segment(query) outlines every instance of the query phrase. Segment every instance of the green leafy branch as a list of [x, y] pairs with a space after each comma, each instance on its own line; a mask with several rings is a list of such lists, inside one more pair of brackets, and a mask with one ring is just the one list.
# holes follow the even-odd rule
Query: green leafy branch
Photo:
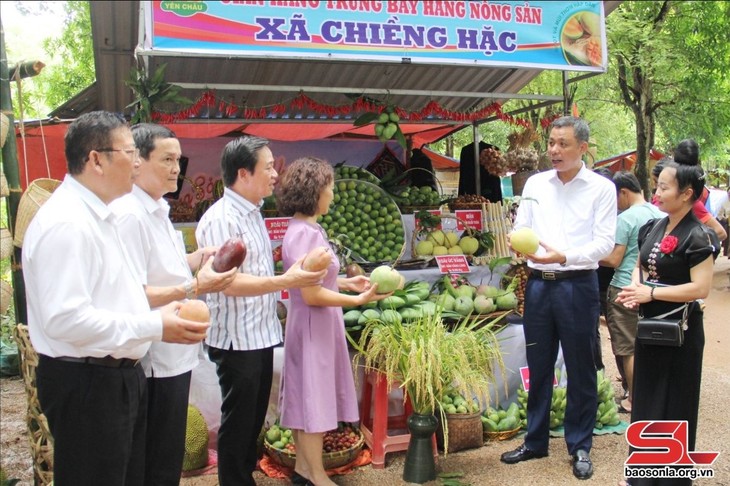
[[125, 80], [125, 84], [133, 91], [135, 98], [126, 108], [135, 108], [135, 112], [131, 120], [132, 123], [147, 122], [152, 122], [152, 114], [155, 107], [162, 103], [172, 103], [184, 105], [191, 105], [192, 101], [186, 97], [180, 95], [181, 87], [164, 81], [164, 74], [167, 64], [161, 64], [150, 77], [145, 69], [132, 69], [128, 80]]

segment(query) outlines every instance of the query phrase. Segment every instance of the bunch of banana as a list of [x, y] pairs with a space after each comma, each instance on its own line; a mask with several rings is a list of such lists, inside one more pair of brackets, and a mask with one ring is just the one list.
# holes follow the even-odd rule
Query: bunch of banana
[[617, 405], [614, 400], [614, 391], [610, 380], [606, 378], [602, 370], [597, 372], [598, 400], [598, 407], [596, 413], [596, 421], [595, 428], [600, 429], [605, 426], [612, 426], [616, 425], [620, 422]]
[[399, 124], [400, 118], [392, 106], [388, 105], [381, 114], [380, 113], [375, 124], [374, 129], [375, 134], [381, 142], [385, 142], [393, 138], [399, 130]]

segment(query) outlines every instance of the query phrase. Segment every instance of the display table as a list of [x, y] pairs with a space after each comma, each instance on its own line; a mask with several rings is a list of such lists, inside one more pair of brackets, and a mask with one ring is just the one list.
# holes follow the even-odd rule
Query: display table
[[[490, 389], [490, 403], [494, 406], [497, 401], [504, 406], [516, 400], [516, 393], [521, 383], [519, 369], [526, 366], [524, 333], [519, 319], [509, 319], [513, 321], [503, 327], [497, 335], [505, 366], [505, 374], [496, 373], [495, 382]], [[205, 358], [193, 372], [190, 393], [190, 402], [201, 410], [211, 431], [211, 439], [215, 439], [220, 423], [220, 414], [221, 396], [214, 364]], [[272, 425], [278, 416], [279, 383], [284, 359], [284, 348], [281, 346], [274, 349], [274, 376], [267, 414], [267, 422]], [[401, 389], [394, 389], [389, 396], [389, 408], [392, 413], [401, 413], [403, 409], [403, 397]], [[355, 372], [355, 382], [359, 400], [362, 395], [364, 372], [363, 367], [358, 367]], [[355, 355], [351, 350], [351, 358]], [[507, 388], [505, 393], [505, 383]]]

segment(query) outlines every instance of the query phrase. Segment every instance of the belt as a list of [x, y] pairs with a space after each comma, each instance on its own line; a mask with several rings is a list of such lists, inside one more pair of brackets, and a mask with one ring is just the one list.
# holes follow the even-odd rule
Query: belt
[[64, 356], [60, 357], [50, 357], [50, 359], [72, 363], [87, 364], [112, 368], [133, 368], [141, 361], [137, 359], [123, 358], [115, 358], [111, 356], [107, 356], [99, 358], [95, 357], [67, 357]]
[[543, 271], [534, 269], [530, 269], [530, 274], [535, 277], [539, 278], [543, 280], [558, 280], [562, 279], [575, 278], [585, 276], [595, 273], [595, 270], [578, 270], [556, 271]]

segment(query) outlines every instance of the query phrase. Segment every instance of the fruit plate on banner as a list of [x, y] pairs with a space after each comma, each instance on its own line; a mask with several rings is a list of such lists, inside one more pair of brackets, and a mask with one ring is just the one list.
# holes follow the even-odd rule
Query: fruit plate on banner
[[320, 217], [319, 222], [330, 239], [337, 240], [339, 246], [350, 250], [361, 257], [364, 262], [392, 262], [400, 260], [405, 250], [405, 226], [402, 215], [396, 203], [388, 193], [376, 185], [362, 180], [348, 179], [335, 180], [333, 202], [328, 213]]

